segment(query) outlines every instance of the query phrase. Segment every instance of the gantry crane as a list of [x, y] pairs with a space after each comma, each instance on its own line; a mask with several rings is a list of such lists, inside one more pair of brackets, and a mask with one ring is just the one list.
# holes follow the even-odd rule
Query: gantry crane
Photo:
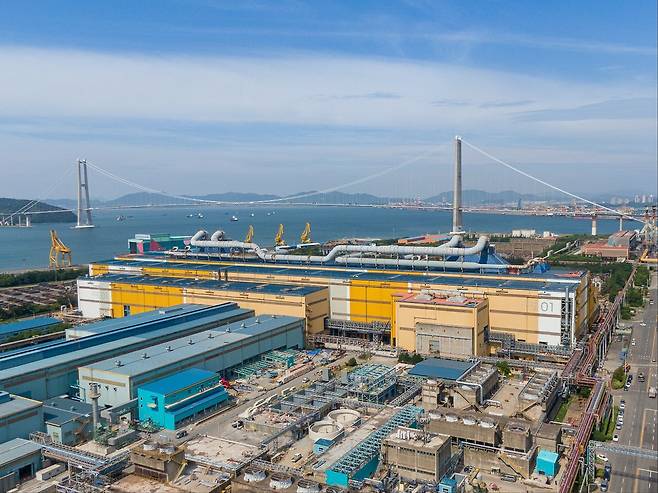
[[249, 225], [249, 226], [244, 242], [247, 243], [251, 243], [253, 239], [254, 235], [254, 230], [253, 225]]
[[310, 234], [311, 232], [311, 226], [309, 222], [307, 222], [305, 228], [300, 237], [300, 241], [302, 244], [306, 244], [311, 242]]
[[277, 246], [281, 246], [285, 245], [285, 241], [283, 238], [284, 231], [284, 227], [283, 224], [279, 224], [279, 227], [277, 233], [275, 237], [275, 245]]
[[64, 244], [58, 237], [56, 230], [50, 230], [51, 243], [49, 263], [49, 267], [57, 269], [61, 267], [72, 265], [71, 249]]

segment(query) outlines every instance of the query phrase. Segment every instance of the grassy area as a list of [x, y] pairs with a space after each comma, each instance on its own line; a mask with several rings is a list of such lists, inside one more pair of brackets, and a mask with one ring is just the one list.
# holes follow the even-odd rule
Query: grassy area
[[4, 340], [3, 343], [7, 343], [12, 342], [29, 339], [36, 336], [40, 336], [63, 331], [71, 326], [69, 323], [63, 323], [58, 324], [41, 329], [36, 329], [25, 331], [10, 337]]
[[564, 422], [564, 418], [566, 417], [567, 412], [572, 400], [573, 396], [569, 396], [566, 400], [563, 400], [554, 418], [554, 421], [560, 422]]
[[609, 417], [602, 424], [599, 430], [594, 430], [592, 434], [592, 439], [598, 441], [611, 441], [615, 431], [615, 427], [619, 410], [618, 406], [614, 406], [613, 411]]

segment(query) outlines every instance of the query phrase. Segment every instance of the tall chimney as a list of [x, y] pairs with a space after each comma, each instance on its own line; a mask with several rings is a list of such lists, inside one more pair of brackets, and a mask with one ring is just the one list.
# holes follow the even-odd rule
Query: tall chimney
[[89, 386], [90, 388], [89, 397], [92, 402], [92, 417], [93, 429], [94, 437], [99, 425], [100, 419], [98, 403], [98, 399], [100, 398], [99, 384], [95, 382], [90, 382]]
[[597, 234], [597, 216], [596, 212], [592, 214], [592, 219], [591, 234], [592, 236], [596, 236]]
[[462, 142], [460, 136], [456, 136], [454, 142], [454, 164], [453, 187], [453, 216], [452, 233], [457, 234], [463, 232], [462, 215]]

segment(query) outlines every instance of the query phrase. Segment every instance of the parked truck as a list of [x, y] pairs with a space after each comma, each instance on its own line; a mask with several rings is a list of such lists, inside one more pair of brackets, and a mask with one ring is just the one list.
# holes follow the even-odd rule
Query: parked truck
[[648, 392], [649, 397], [652, 398], [656, 398], [656, 396], [657, 390], [656, 392], [656, 387], [649, 387]]

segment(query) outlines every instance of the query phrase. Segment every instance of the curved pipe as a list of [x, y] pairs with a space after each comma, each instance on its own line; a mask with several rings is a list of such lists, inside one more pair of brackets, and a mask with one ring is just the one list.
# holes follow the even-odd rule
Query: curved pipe
[[[325, 263], [335, 260], [340, 254], [352, 252], [362, 254], [367, 253], [397, 255], [448, 256], [461, 256], [479, 254], [488, 246], [488, 237], [482, 235], [475, 246], [468, 247], [459, 247], [462, 241], [462, 236], [454, 235], [449, 241], [436, 247], [387, 245], [383, 246], [363, 245], [337, 245], [326, 255], [322, 256], [316, 255], [302, 255], [280, 254], [262, 249], [259, 245], [235, 240], [222, 240], [223, 232], [217, 231], [207, 240], [208, 235], [206, 231], [199, 231], [192, 238], [190, 244], [197, 247], [234, 248], [253, 250], [261, 260], [273, 262], [278, 261], [284, 261], [314, 263]], [[388, 259], [400, 265], [426, 265], [429, 261]], [[410, 264], [405, 262], [415, 262]], [[470, 263], [461, 263], [465, 265]]]
[[334, 260], [338, 263], [360, 265], [389, 266], [399, 266], [419, 268], [432, 268], [434, 269], [459, 268], [471, 270], [478, 269], [507, 270], [511, 266], [507, 264], [484, 264], [476, 262], [448, 261], [426, 260], [394, 259], [347, 257], [338, 257]]

